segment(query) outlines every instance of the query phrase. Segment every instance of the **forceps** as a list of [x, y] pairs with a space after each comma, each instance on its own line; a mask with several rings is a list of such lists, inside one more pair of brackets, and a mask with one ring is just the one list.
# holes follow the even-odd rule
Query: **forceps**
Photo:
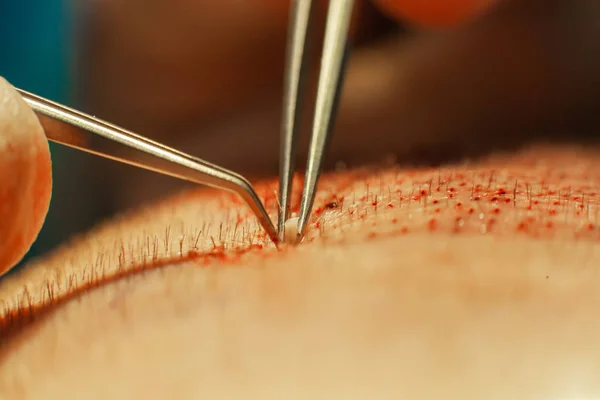
[[[317, 183], [321, 172], [324, 155], [328, 145], [344, 73], [347, 53], [347, 38], [354, 0], [330, 0], [328, 8], [313, 124], [299, 215], [296, 241], [301, 241], [313, 207]], [[278, 226], [279, 240], [284, 241], [285, 225], [289, 215], [291, 190], [294, 171], [301, 103], [304, 98], [309, 39], [308, 34], [314, 19], [314, 0], [294, 0], [290, 12], [290, 25], [288, 36], [284, 82], [283, 114], [281, 132], [279, 183], [279, 205]]]
[[247, 179], [233, 172], [166, 146], [91, 116], [20, 89], [16, 89], [28, 105], [36, 112], [49, 140], [90, 153], [131, 165], [181, 179], [222, 189], [238, 194], [248, 205], [255, 214], [259, 222], [273, 241], [277, 243], [277, 232], [259, 197]]

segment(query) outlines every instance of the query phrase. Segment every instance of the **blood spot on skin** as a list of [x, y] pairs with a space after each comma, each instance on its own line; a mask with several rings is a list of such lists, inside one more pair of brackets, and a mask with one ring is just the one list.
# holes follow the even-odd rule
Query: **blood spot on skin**
[[427, 225], [429, 231], [432, 232], [436, 230], [438, 226], [438, 222], [437, 219], [433, 218], [430, 218]]

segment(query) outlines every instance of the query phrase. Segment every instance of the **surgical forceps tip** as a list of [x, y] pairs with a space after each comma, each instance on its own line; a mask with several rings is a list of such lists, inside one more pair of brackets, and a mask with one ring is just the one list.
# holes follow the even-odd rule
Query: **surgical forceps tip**
[[[347, 39], [354, 0], [330, 0], [327, 16], [317, 91], [316, 103], [304, 186], [298, 223], [298, 240], [302, 240], [314, 203], [315, 193], [325, 152], [328, 146], [333, 123], [333, 117], [336, 112], [344, 74], [347, 51]], [[281, 136], [280, 163], [280, 207], [278, 228], [280, 238], [284, 236], [284, 226], [289, 208], [289, 197], [294, 167], [300, 110], [299, 104], [303, 98], [306, 84], [305, 74], [308, 43], [307, 36], [311, 20], [314, 16], [311, 10], [312, 0], [295, 0], [290, 11], [290, 21], [284, 85], [283, 114]]]
[[245, 178], [237, 174], [231, 173], [233, 185], [232, 189], [245, 200], [248, 205], [252, 210], [263, 228], [271, 240], [276, 244], [280, 241], [277, 230], [274, 225], [260, 198], [249, 181]]

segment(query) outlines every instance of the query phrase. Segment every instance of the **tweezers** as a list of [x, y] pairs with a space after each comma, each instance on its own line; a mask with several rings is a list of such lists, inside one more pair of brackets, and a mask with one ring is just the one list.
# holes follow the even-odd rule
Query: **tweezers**
[[51, 141], [103, 157], [177, 178], [233, 192], [241, 197], [255, 214], [259, 222], [273, 241], [277, 243], [277, 232], [268, 214], [259, 197], [248, 180], [236, 173], [166, 146], [112, 124], [20, 89], [16, 89], [24, 100], [36, 113], [45, 131], [47, 138]]
[[[300, 241], [304, 234], [314, 204], [316, 188], [322, 167], [324, 156], [329, 143], [344, 73], [347, 53], [347, 39], [354, 0], [330, 0], [328, 9], [318, 83], [315, 109], [304, 183], [299, 214], [296, 241]], [[310, 39], [308, 35], [315, 18], [313, 0], [294, 0], [290, 12], [290, 25], [288, 33], [284, 85], [283, 113], [281, 129], [279, 184], [279, 202], [278, 225], [279, 241], [285, 241], [285, 223], [288, 219], [290, 211], [290, 198], [295, 165], [299, 121], [301, 114], [301, 105], [305, 96], [307, 68]]]

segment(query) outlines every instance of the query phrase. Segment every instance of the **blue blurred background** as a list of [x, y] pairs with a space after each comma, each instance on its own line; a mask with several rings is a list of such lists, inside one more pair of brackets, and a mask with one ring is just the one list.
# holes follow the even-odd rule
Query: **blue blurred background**
[[72, 47], [69, 39], [72, 26], [67, 3], [63, 0], [40, 0], [8, 1], [0, 1], [0, 32], [3, 39], [2, 48], [2, 57], [0, 61], [0, 73], [7, 79], [15, 85], [53, 99], [63, 101], [67, 99], [69, 91], [69, 79], [70, 51]]

